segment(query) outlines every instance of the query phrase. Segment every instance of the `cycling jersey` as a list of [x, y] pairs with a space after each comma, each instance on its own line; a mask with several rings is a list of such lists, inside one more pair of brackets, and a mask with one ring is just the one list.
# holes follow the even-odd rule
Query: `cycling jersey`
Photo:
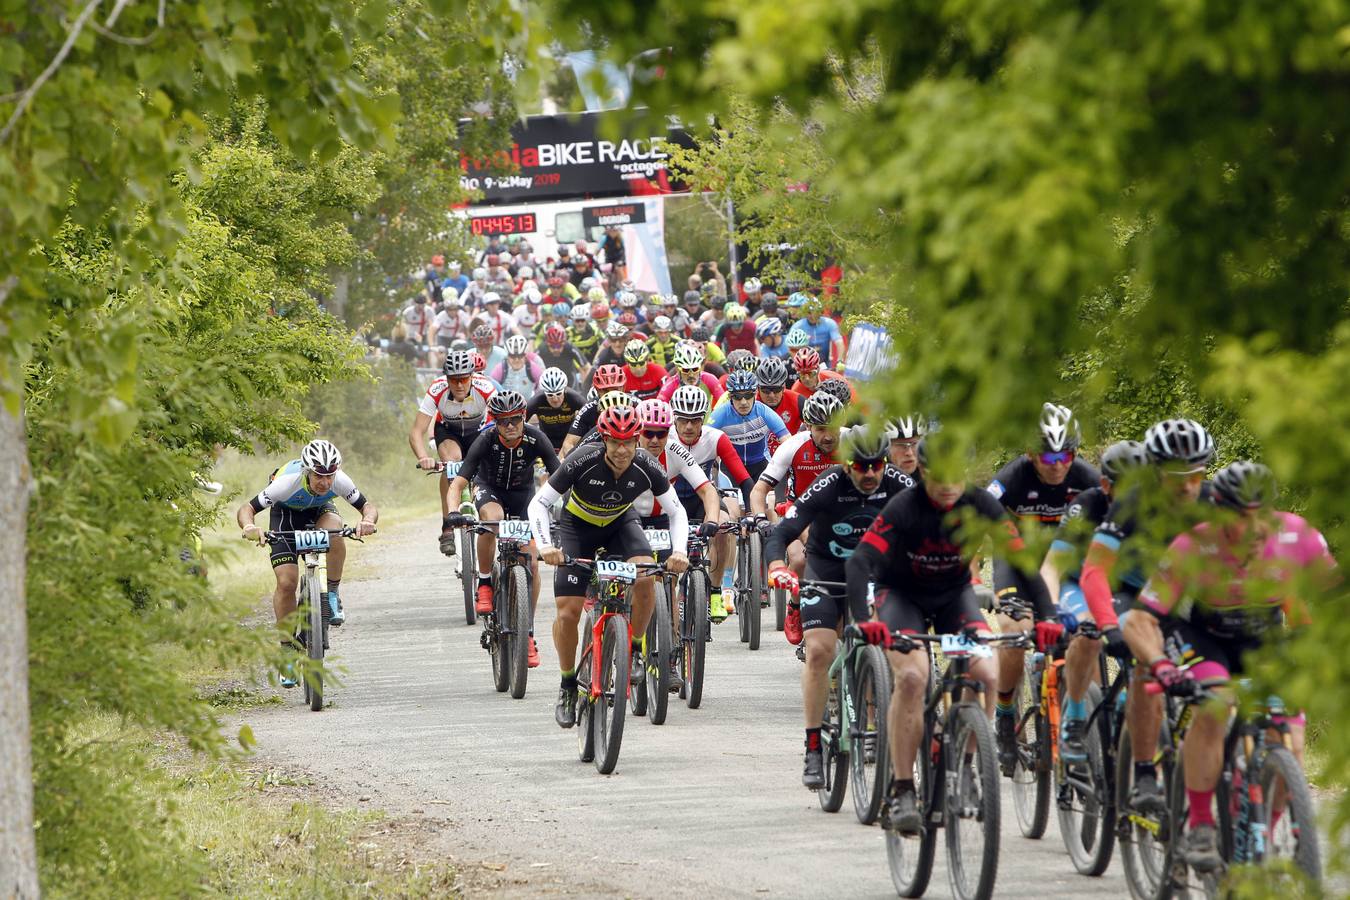
[[565, 495], [562, 514], [592, 526], [607, 527], [629, 513], [636, 519], [632, 505], [645, 491], [650, 491], [672, 518], [672, 542], [676, 551], [683, 553], [687, 548], [687, 519], [661, 464], [642, 448], [636, 449], [632, 463], [617, 477], [605, 460], [606, 447], [602, 444], [579, 448], [552, 474], [548, 481], [537, 493], [529, 508], [533, 534], [540, 547], [552, 547], [550, 509], [554, 502]]
[[737, 325], [726, 323], [721, 324], [713, 335], [715, 341], [728, 353], [738, 349], [747, 350], [753, 354], [757, 353], [758, 345], [754, 324], [747, 320]]
[[646, 341], [651, 353], [652, 362], [668, 370], [673, 363], [674, 349], [678, 342], [673, 336], [667, 341], [662, 341], [655, 336]]
[[538, 426], [555, 449], [560, 449], [564, 439], [576, 414], [585, 404], [584, 398], [577, 392], [569, 388], [564, 391], [559, 406], [553, 407], [543, 393], [536, 394], [527, 405], [526, 418], [537, 418]]
[[789, 332], [794, 331], [804, 332], [808, 338], [808, 346], [816, 349], [822, 360], [827, 362], [831, 361], [832, 343], [843, 339], [837, 323], [829, 317], [822, 316], [818, 323], [814, 326], [804, 317], [793, 324]]
[[493, 391], [484, 381], [476, 377], [472, 381], [467, 395], [464, 400], [456, 400], [451, 393], [447, 377], [441, 376], [432, 382], [419, 404], [419, 412], [434, 417], [436, 422], [443, 424], [448, 434], [458, 437], [467, 438], [476, 434], [487, 413], [487, 402]]
[[[740, 486], [751, 478], [727, 435], [716, 428], [704, 426], [698, 439], [692, 445], [679, 441], [680, 446], [691, 454], [696, 463], [711, 477], [715, 466], [720, 463], [723, 471], [733, 486]], [[682, 481], [674, 486], [682, 499], [692, 497], [695, 490]]]
[[771, 357], [786, 358], [789, 354], [788, 348], [784, 342], [780, 340], [776, 346], [770, 346], [766, 343], [760, 343], [758, 346], [758, 355], [761, 357]]
[[[699, 375], [698, 383], [710, 397], [710, 406], [714, 405], [724, 392], [716, 377], [703, 370]], [[669, 402], [674, 393], [682, 384], [678, 372], [668, 376], [657, 395], [661, 400]]]
[[[673, 486], [679, 483], [676, 479], [681, 479], [695, 493], [710, 480], [703, 469], [697, 464], [689, 450], [672, 435], [668, 439], [665, 448], [658, 458], [658, 462], [664, 467], [668, 479]], [[649, 491], [634, 501], [633, 507], [641, 517], [646, 518], [665, 514], [664, 510]]]
[[593, 365], [597, 368], [604, 365], [609, 365], [624, 366], [625, 360], [622, 351], [615, 351], [607, 341], [598, 351], [592, 361]]
[[494, 332], [493, 342], [497, 345], [502, 345], [506, 337], [517, 332], [516, 320], [509, 314], [499, 309], [494, 314], [483, 308], [474, 314], [474, 318], [489, 326]]
[[584, 438], [594, 431], [601, 411], [595, 400], [586, 402], [576, 413], [568, 430], [568, 435]]
[[[799, 377], [791, 386], [791, 390], [800, 396], [803, 401], [808, 398], [815, 392], [816, 388], [807, 387]], [[819, 372], [820, 381], [831, 380], [841, 380], [848, 382], [846, 376], [828, 369], [821, 368]], [[850, 383], [850, 394], [851, 400], [857, 400], [856, 391]]]
[[591, 322], [581, 327], [573, 327], [568, 330], [568, 339], [570, 343], [585, 359], [594, 355], [596, 349], [603, 339], [601, 332]]
[[626, 381], [626, 390], [643, 400], [656, 397], [667, 376], [667, 370], [654, 362], [649, 361], [642, 375], [635, 374], [631, 366], [626, 363], [623, 368]]
[[814, 570], [825, 580], [844, 581], [844, 563], [852, 554], [864, 534], [890, 499], [915, 484], [911, 478], [890, 465], [885, 466], [879, 486], [874, 492], [864, 495], [843, 467], [837, 465], [829, 468], [797, 500], [769, 533], [765, 541], [764, 557], [768, 560], [784, 560], [787, 547], [809, 527], [810, 531], [805, 550]]
[[1105, 518], [1112, 499], [1099, 485], [1083, 491], [1072, 500], [1060, 521], [1051, 548], [1051, 552], [1072, 553], [1076, 562], [1073, 570], [1063, 573], [1065, 580], [1077, 580], [1082, 559], [1091, 540], [1093, 531]]
[[533, 396], [535, 385], [543, 370], [543, 366], [538, 356], [532, 353], [525, 355], [524, 364], [518, 369], [511, 368], [509, 361], [500, 364], [492, 370], [491, 376], [503, 389], [517, 390], [527, 401]]
[[514, 447], [507, 447], [498, 436], [497, 425], [488, 426], [470, 448], [459, 470], [459, 476], [471, 481], [507, 490], [516, 490], [534, 485], [534, 462], [541, 459], [550, 474], [558, 469], [559, 463], [557, 455], [545, 434], [535, 426], [525, 425], [522, 437]]
[[318, 495], [311, 493], [299, 459], [289, 462], [278, 470], [269, 484], [249, 502], [255, 513], [274, 506], [295, 510], [315, 509], [329, 504], [333, 499], [341, 497], [359, 511], [365, 507], [366, 499], [345, 472], [339, 471], [335, 476], [331, 487], [327, 492]]
[[1059, 523], [1066, 509], [1079, 493], [1100, 486], [1101, 474], [1096, 468], [1079, 458], [1073, 460], [1064, 480], [1059, 485], [1047, 485], [1040, 478], [1031, 459], [1025, 454], [1007, 463], [994, 477], [986, 490], [1019, 520], [1030, 520], [1052, 526]]
[[791, 436], [782, 443], [774, 453], [759, 479], [774, 487], [791, 473], [791, 479], [787, 484], [787, 499], [794, 499], [804, 494], [817, 477], [836, 462], [833, 452], [825, 453], [816, 446], [808, 429]]
[[790, 390], [784, 390], [778, 404], [771, 408], [783, 421], [786, 428], [790, 435], [798, 433], [802, 429], [801, 409], [802, 399], [800, 395]]
[[724, 432], [731, 441], [742, 461], [748, 465], [762, 462], [769, 456], [768, 439], [771, 435], [780, 440], [787, 438], [789, 433], [781, 418], [762, 402], [756, 400], [748, 414], [740, 415], [729, 400], [718, 405], [713, 411], [709, 419], [709, 425]]
[[572, 382], [577, 376], [588, 364], [587, 360], [576, 348], [569, 344], [565, 344], [555, 353], [545, 342], [538, 349], [537, 354], [544, 368], [553, 367], [561, 369]]

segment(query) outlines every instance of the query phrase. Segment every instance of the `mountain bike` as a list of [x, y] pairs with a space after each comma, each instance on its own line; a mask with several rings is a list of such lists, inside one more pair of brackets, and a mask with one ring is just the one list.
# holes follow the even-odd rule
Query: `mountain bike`
[[767, 575], [764, 561], [761, 527], [768, 524], [764, 516], [747, 516], [734, 523], [726, 523], [725, 530], [733, 531], [736, 537], [735, 606], [737, 611], [741, 643], [747, 643], [752, 651], [760, 649], [762, 609], [769, 602], [765, 589]]
[[[1216, 824], [1224, 866], [1215, 872], [1202, 873], [1189, 868], [1180, 850], [1189, 812], [1182, 755], [1179, 751], [1198, 705], [1226, 701], [1225, 694], [1195, 683], [1182, 687], [1190, 693], [1170, 692], [1167, 715], [1169, 740], [1165, 751], [1172, 759], [1168, 777], [1164, 880], [1158, 897], [1221, 896], [1228, 867], [1236, 865], [1262, 866], [1273, 860], [1285, 860], [1315, 884], [1321, 877], [1320, 850], [1313, 803], [1306, 777], [1290, 747], [1289, 731], [1282, 702], [1273, 696], [1253, 714], [1233, 713], [1223, 743], [1223, 767], [1215, 790]], [[1144, 686], [1149, 694], [1162, 693], [1161, 685], [1151, 681]]]
[[[476, 543], [472, 534], [466, 527], [456, 527], [458, 551], [450, 557], [455, 578], [460, 582], [463, 597], [466, 625], [475, 625], [477, 617], [475, 604], [477, 567], [476, 556]], [[427, 474], [443, 474], [447, 481], [452, 480], [458, 473], [462, 465], [462, 461], [438, 462], [436, 469], [428, 470]], [[452, 510], [456, 502], [456, 498], [451, 498]]]
[[593, 761], [600, 774], [612, 774], [618, 761], [630, 688], [631, 622], [631, 590], [640, 574], [650, 574], [665, 567], [656, 563], [637, 564], [617, 559], [564, 559], [564, 565], [585, 567], [591, 570], [580, 632], [583, 638], [577, 670], [577, 716], [579, 756], [583, 762]]
[[681, 681], [680, 695], [690, 709], [697, 709], [701, 703], [705, 674], [706, 646], [711, 640], [710, 598], [711, 580], [708, 569], [707, 542], [691, 529], [688, 542], [689, 567], [678, 581], [679, 661]]
[[[654, 610], [643, 639], [645, 678], [630, 690], [630, 708], [635, 716], [646, 715], [653, 724], [662, 725], [667, 716], [670, 693], [677, 690], [678, 674], [673, 670], [676, 666], [675, 631], [672, 624], [671, 599], [675, 594], [677, 580], [674, 574], [663, 569], [656, 574], [654, 589]], [[664, 563], [672, 548], [671, 536], [668, 528], [643, 528], [657, 563]]]
[[528, 521], [509, 519], [496, 522], [474, 522], [464, 526], [466, 532], [497, 535], [497, 558], [490, 575], [494, 601], [493, 611], [483, 617], [483, 630], [479, 643], [490, 655], [494, 686], [499, 693], [509, 690], [513, 699], [522, 699], [526, 693], [531, 619], [531, 556], [528, 549], [533, 539]]
[[923, 643], [931, 657], [931, 646], [937, 644], [948, 665], [937, 677], [931, 676], [924, 709], [923, 735], [914, 767], [916, 798], [924, 822], [919, 835], [907, 836], [887, 828], [886, 841], [889, 867], [896, 891], [903, 897], [922, 897], [931, 876], [938, 828], [945, 828], [949, 882], [954, 895], [962, 900], [987, 900], [992, 896], [997, 873], [1001, 815], [998, 789], [999, 773], [992, 729], [982, 701], [984, 685], [968, 674], [972, 660], [992, 657], [991, 643], [1030, 648], [1034, 641], [1024, 633], [983, 636], [976, 642], [961, 635], [905, 634], [897, 631], [891, 636], [897, 648]]
[[281, 544], [289, 537], [294, 545], [298, 559], [303, 568], [297, 588], [298, 611], [300, 615], [299, 629], [295, 638], [297, 645], [304, 649], [308, 663], [302, 670], [306, 702], [315, 713], [324, 707], [323, 661], [328, 645], [328, 633], [332, 610], [326, 600], [326, 555], [330, 548], [333, 535], [362, 542], [355, 527], [345, 526], [339, 529], [315, 529], [288, 531], [264, 531], [263, 538], [267, 544]]

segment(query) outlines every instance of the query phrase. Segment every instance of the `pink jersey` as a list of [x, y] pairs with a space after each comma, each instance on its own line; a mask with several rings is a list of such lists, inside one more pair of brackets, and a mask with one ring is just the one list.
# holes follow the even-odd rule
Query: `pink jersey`
[[[710, 395], [710, 407], [715, 404], [725, 391], [717, 379], [705, 371], [700, 373], [700, 382], [705, 391]], [[658, 398], [664, 401], [669, 402], [677, 388], [682, 385], [678, 373], [669, 376], [661, 387]]]

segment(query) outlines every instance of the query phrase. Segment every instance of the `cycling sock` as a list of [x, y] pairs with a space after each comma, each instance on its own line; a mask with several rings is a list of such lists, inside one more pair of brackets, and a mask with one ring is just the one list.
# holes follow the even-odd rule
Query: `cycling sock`
[[805, 728], [806, 738], [806, 747], [808, 751], [821, 749], [821, 728]]
[[913, 793], [917, 790], [913, 779], [894, 779], [891, 784], [890, 796], [897, 796], [906, 792]]
[[1010, 717], [1015, 715], [1016, 711], [1013, 692], [998, 692], [996, 700], [996, 714], [999, 716], [1006, 716]]
[[480, 573], [477, 577], [478, 577], [478, 585], [489, 585], [491, 581], [491, 574], [484, 574]]
[[633, 656], [640, 656], [642, 651], [642, 645], [639, 639], [631, 642], [631, 652]]
[[336, 593], [339, 589], [340, 579], [327, 578], [327, 590], [331, 593]]
[[561, 687], [566, 690], [571, 690], [575, 689], [577, 685], [576, 670], [572, 669], [561, 672]]
[[1188, 821], [1191, 829], [1202, 825], [1214, 825], [1215, 821], [1212, 806], [1213, 790], [1201, 791], [1186, 788], [1189, 806]]
[[1078, 700], [1066, 699], [1064, 706], [1064, 715], [1066, 720], [1085, 720], [1087, 711], [1086, 704], [1086, 699]]
[[1145, 778], [1152, 779], [1156, 778], [1156, 773], [1154, 765], [1152, 761], [1136, 761], [1133, 763], [1134, 777], [1136, 782]]

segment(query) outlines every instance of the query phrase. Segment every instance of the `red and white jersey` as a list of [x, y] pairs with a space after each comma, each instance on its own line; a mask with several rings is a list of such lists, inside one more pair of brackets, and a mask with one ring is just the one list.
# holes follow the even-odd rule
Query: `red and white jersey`
[[788, 498], [795, 498], [803, 494], [825, 470], [837, 462], [834, 453], [826, 453], [818, 449], [807, 430], [791, 436], [779, 445], [759, 479], [774, 487], [791, 473], [787, 488]]
[[487, 402], [494, 390], [490, 382], [476, 374], [472, 379], [469, 391], [464, 400], [455, 400], [450, 391], [448, 379], [444, 375], [434, 380], [419, 403], [419, 412], [434, 417], [435, 421], [444, 423], [459, 436], [470, 436], [477, 432], [487, 414]]
[[[671, 485], [675, 485], [678, 477], [696, 492], [710, 480], [686, 448], [672, 433], [668, 440], [665, 448], [658, 460], [664, 468]], [[650, 491], [646, 491], [633, 503], [633, 507], [640, 517], [658, 516], [663, 512]]]
[[[704, 425], [698, 440], [692, 445], [679, 442], [680, 446], [690, 453], [697, 465], [710, 475], [715, 464], [720, 462], [723, 472], [735, 487], [749, 478], [749, 474], [729, 437], [719, 429]], [[688, 492], [676, 486], [681, 496], [686, 496]], [[670, 433], [675, 437], [675, 430]]]

